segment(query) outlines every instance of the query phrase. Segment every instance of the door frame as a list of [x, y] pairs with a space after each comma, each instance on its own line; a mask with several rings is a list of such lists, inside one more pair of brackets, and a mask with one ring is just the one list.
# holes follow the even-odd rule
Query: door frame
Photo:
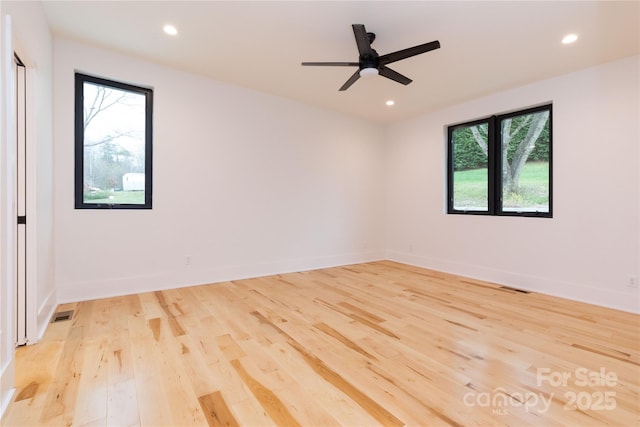
[[[15, 219], [18, 224], [18, 216], [26, 216], [23, 259], [18, 255], [21, 224], [16, 225], [14, 241], [16, 270], [14, 276], [14, 282], [16, 286], [14, 315], [16, 319], [16, 346], [37, 343], [38, 320], [37, 311], [36, 278], [36, 246], [35, 231], [36, 227], [35, 202], [35, 149], [34, 102], [32, 89], [33, 85], [33, 70], [19, 53], [14, 50], [13, 56], [16, 69], [14, 82], [16, 99], [14, 115], [14, 135], [17, 143], [22, 131], [24, 139], [24, 159], [20, 158], [19, 150], [16, 146], [16, 159], [14, 176], [15, 194]], [[23, 86], [19, 88], [17, 77], [18, 72], [17, 68], [20, 63], [24, 73]], [[24, 107], [22, 111], [17, 111], [21, 105], [19, 100], [21, 96]], [[24, 283], [18, 283], [22, 274], [24, 278]], [[23, 160], [22, 170], [17, 164]], [[23, 174], [21, 182], [18, 173]], [[18, 304], [23, 304], [24, 308], [19, 308]]]

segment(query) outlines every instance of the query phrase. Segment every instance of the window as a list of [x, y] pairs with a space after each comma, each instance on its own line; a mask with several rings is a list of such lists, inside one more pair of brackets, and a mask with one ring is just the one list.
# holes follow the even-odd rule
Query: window
[[152, 114], [153, 92], [149, 89], [76, 73], [75, 80], [75, 209], [152, 209]]
[[534, 216], [552, 217], [552, 105], [538, 107], [448, 127], [448, 213], [468, 214]]

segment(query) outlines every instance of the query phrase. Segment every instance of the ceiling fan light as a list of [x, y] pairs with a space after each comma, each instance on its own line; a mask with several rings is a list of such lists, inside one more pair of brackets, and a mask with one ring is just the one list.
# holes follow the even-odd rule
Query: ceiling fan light
[[370, 77], [377, 76], [378, 74], [378, 69], [376, 68], [362, 68], [359, 73], [361, 77]]

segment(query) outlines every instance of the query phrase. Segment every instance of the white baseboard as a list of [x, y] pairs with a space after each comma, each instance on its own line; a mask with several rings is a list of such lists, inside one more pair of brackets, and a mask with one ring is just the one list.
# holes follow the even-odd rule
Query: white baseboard
[[333, 256], [297, 259], [257, 264], [215, 267], [211, 268], [197, 268], [193, 266], [186, 266], [182, 269], [162, 272], [158, 274], [133, 277], [112, 278], [98, 281], [70, 282], [66, 283], [59, 281], [57, 290], [59, 303], [67, 303], [169, 289], [265, 276], [333, 267], [352, 264], [376, 261], [384, 259], [383, 252], [368, 252], [366, 253], [346, 254]]
[[[387, 259], [393, 261], [487, 281], [531, 291], [634, 313], [640, 313], [640, 294], [619, 292], [609, 289], [592, 287], [548, 277], [536, 276], [466, 264], [408, 253], [391, 251], [386, 253], [375, 252], [290, 260], [258, 264], [201, 268], [187, 266], [183, 269], [142, 276], [113, 278], [96, 281], [58, 283], [58, 303], [74, 302], [205, 284], [214, 283], [339, 266]], [[39, 330], [43, 331], [52, 313], [39, 317]]]
[[32, 338], [31, 336], [28, 344], [33, 344], [39, 341], [42, 337], [55, 311], [57, 306], [56, 295], [56, 289], [52, 289], [40, 306], [38, 310], [36, 336]]
[[638, 314], [640, 313], [640, 292], [626, 293], [604, 288], [598, 288], [546, 277], [526, 275], [518, 273], [488, 268], [481, 266], [465, 264], [408, 253], [389, 251], [386, 258], [390, 260], [416, 266], [426, 268], [500, 284], [535, 292], [559, 297]]
[[10, 361], [3, 367], [0, 373], [0, 421], [4, 415], [7, 409], [12, 400], [15, 393], [14, 382], [14, 362], [12, 357]]

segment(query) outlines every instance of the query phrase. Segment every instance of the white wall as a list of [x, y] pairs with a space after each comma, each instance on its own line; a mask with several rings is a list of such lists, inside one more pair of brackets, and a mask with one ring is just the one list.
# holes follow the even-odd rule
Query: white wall
[[[2, 36], [2, 108], [2, 154], [0, 158], [1, 195], [0, 200], [2, 227], [0, 234], [1, 308], [0, 333], [0, 365], [1, 369], [0, 394], [0, 416], [13, 388], [13, 367], [15, 338], [14, 283], [14, 237], [16, 216], [13, 207], [13, 196], [15, 165], [14, 148], [15, 98], [13, 92], [6, 86], [13, 69], [12, 60], [14, 50], [20, 55], [28, 70], [28, 108], [27, 149], [32, 158], [29, 167], [27, 209], [29, 228], [28, 245], [34, 249], [29, 259], [28, 279], [31, 285], [29, 314], [35, 317], [28, 325], [27, 335], [34, 341], [43, 331], [56, 304], [55, 286], [53, 280], [53, 223], [52, 186], [53, 172], [52, 149], [52, 123], [53, 75], [52, 40], [40, 2], [22, 2], [4, 1], [0, 4]], [[5, 37], [4, 30], [8, 29], [11, 26], [11, 37]]]
[[[639, 313], [638, 291], [627, 287], [629, 275], [639, 276], [639, 156], [638, 57], [634, 57], [514, 89], [431, 113], [387, 128], [62, 39], [55, 40], [55, 68], [55, 199], [56, 235], [56, 281], [62, 302], [386, 258]], [[446, 125], [552, 101], [554, 106], [554, 219], [445, 215]], [[73, 210], [73, 70], [153, 87], [155, 91], [154, 132], [154, 209], [150, 211]]]
[[[55, 39], [55, 181], [54, 186], [56, 242], [55, 274], [60, 302], [71, 301], [314, 268], [379, 259], [383, 253], [383, 215], [380, 190], [383, 186], [383, 132], [380, 126], [334, 113], [215, 81], [62, 39]], [[74, 70], [154, 88], [154, 126], [153, 209], [130, 211], [75, 210], [73, 200], [74, 143], [73, 124]], [[186, 256], [191, 257], [191, 266], [184, 265]]]
[[[638, 277], [640, 260], [639, 235], [639, 146], [640, 136], [639, 83], [639, 60], [637, 56], [496, 94], [470, 102], [448, 108], [389, 127], [387, 135], [387, 251], [390, 259], [629, 311], [640, 312], [639, 291], [627, 287], [629, 274]], [[452, 215], [445, 215], [446, 171], [446, 126], [516, 109], [553, 101], [553, 219]]]

